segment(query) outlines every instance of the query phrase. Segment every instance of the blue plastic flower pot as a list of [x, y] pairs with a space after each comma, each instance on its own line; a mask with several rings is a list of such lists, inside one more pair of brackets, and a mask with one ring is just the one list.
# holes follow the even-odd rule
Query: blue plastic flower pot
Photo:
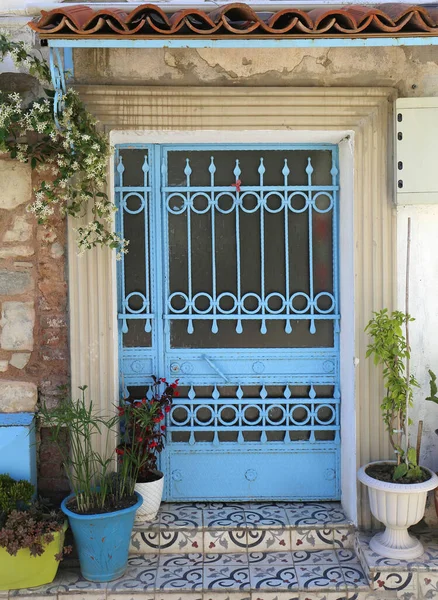
[[61, 505], [61, 509], [68, 518], [73, 533], [79, 556], [81, 572], [85, 579], [95, 582], [105, 582], [114, 580], [122, 576], [127, 568], [127, 564], [131, 533], [133, 528], [136, 510], [141, 506], [143, 500], [140, 494], [136, 493], [138, 499], [136, 504], [128, 508], [113, 512], [90, 515], [77, 514], [67, 509], [67, 504], [74, 496], [73, 494], [64, 499]]

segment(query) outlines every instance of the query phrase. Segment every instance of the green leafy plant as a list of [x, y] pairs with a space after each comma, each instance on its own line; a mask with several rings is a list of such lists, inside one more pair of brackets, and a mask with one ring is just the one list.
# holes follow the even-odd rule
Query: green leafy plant
[[[29, 549], [31, 556], [41, 556], [45, 550], [45, 545], [54, 540], [53, 533], [65, 530], [66, 526], [64, 515], [59, 511], [52, 508], [42, 500], [32, 501], [35, 491], [34, 485], [25, 480], [15, 480], [7, 474], [1, 474], [0, 479], [0, 548], [4, 548], [10, 555], [15, 556], [20, 549]], [[56, 555], [56, 560], [62, 560], [63, 553], [71, 552], [71, 547], [65, 547], [62, 551]]]
[[[114, 474], [115, 464], [115, 454], [112, 443], [117, 433], [118, 415], [106, 417], [95, 413], [92, 401], [86, 401], [85, 394], [87, 386], [81, 386], [81, 398], [74, 400], [64, 396], [55, 408], [50, 411], [44, 403], [38, 410], [44, 426], [50, 428], [50, 438], [58, 447], [62, 457], [63, 463], [76, 503], [75, 512], [87, 514], [105, 512], [117, 509], [126, 499], [135, 498], [134, 493], [135, 480]], [[65, 430], [69, 438], [69, 449], [63, 444]], [[102, 452], [95, 450], [94, 444], [98, 440]], [[124, 463], [128, 458], [122, 457], [122, 473]]]
[[170, 384], [163, 378], [153, 376], [152, 397], [138, 400], [123, 399], [118, 409], [118, 413], [120, 420], [121, 442], [116, 450], [117, 454], [126, 459], [122, 464], [125, 474], [135, 481], [140, 483], [149, 481], [152, 474], [157, 467], [158, 454], [164, 449], [166, 427], [164, 423], [166, 414], [171, 410], [173, 398], [178, 396], [178, 380]]
[[34, 491], [34, 487], [28, 480], [16, 480], [7, 474], [0, 474], [0, 525], [2, 521], [11, 511], [26, 508], [31, 502]]
[[428, 371], [430, 379], [430, 396], [426, 397], [426, 401], [431, 401], [437, 404], [438, 404], [438, 396], [437, 398], [438, 388], [436, 381], [437, 377], [433, 371], [429, 369]]
[[112, 229], [115, 207], [105, 192], [107, 162], [110, 150], [107, 136], [99, 131], [95, 120], [87, 110], [75, 91], [71, 88], [60, 98], [63, 108], [57, 125], [54, 115], [55, 96], [52, 86], [49, 66], [43, 57], [33, 56], [30, 48], [23, 42], [13, 42], [4, 34], [0, 32], [0, 61], [10, 54], [18, 67], [24, 68], [33, 76], [37, 77], [43, 87], [43, 96], [27, 103], [23, 94], [0, 92], [0, 152], [8, 153], [10, 157], [24, 163], [30, 163], [31, 168], [40, 173], [40, 183], [34, 190], [34, 198], [27, 209], [35, 215], [39, 224], [49, 226], [54, 214], [78, 217], [86, 213], [87, 207], [91, 207], [92, 219], [88, 224], [76, 229], [79, 253], [96, 246], [103, 245], [116, 249], [118, 259], [127, 251], [127, 241], [118, 236]]
[[[370, 321], [364, 331], [370, 334], [372, 341], [368, 346], [366, 357], [373, 357], [374, 365], [382, 365], [386, 394], [381, 404], [382, 416], [388, 432], [391, 445], [397, 456], [397, 464], [394, 470], [393, 479], [395, 481], [405, 478], [412, 481], [422, 480], [423, 476], [422, 468], [418, 464], [416, 448], [410, 447], [406, 434], [406, 427], [412, 423], [410, 419], [406, 423], [408, 407], [413, 407], [413, 390], [420, 385], [413, 374], [407, 373], [407, 363], [410, 358], [410, 351], [403, 330], [403, 325], [415, 320], [409, 315], [396, 310], [389, 315], [387, 308], [373, 313], [374, 317]], [[429, 371], [431, 378], [431, 396], [436, 395], [437, 389], [433, 372]], [[438, 402], [438, 397], [434, 401]]]

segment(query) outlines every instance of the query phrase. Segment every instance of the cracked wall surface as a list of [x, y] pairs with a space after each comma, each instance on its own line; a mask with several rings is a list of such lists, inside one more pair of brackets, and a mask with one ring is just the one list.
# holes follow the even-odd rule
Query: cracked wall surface
[[401, 97], [438, 95], [438, 54], [435, 46], [412, 48], [391, 47], [387, 48], [259, 49], [75, 49], [75, 82], [83, 84], [104, 84], [194, 86], [200, 85], [223, 86], [364, 86], [382, 86], [395, 87]]

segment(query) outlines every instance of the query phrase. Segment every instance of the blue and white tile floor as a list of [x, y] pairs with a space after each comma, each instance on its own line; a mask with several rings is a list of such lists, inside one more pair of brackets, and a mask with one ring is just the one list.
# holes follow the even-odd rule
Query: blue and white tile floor
[[[74, 561], [68, 560], [62, 565], [54, 582], [38, 588], [9, 591], [9, 598], [19, 600], [66, 600], [72, 596], [77, 600], [393, 600], [438, 600], [438, 534], [429, 533], [421, 536], [425, 547], [425, 555], [413, 563], [384, 559], [369, 550], [370, 535], [355, 532], [338, 503], [277, 503], [241, 504], [202, 503], [164, 504], [155, 522], [135, 525], [128, 568], [123, 577], [107, 584], [95, 584], [83, 580]], [[0, 600], [8, 597], [8, 593], [0, 592]]]

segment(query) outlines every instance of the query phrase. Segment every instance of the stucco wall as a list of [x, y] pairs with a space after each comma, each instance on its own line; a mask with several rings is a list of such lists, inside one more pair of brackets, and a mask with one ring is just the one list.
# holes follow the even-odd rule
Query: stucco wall
[[74, 51], [75, 69], [75, 78], [78, 83], [142, 85], [207, 85], [218, 86], [231, 85], [246, 86], [381, 86], [396, 87], [400, 96], [438, 96], [438, 55], [436, 47], [412, 48], [387, 48], [268, 49], [151, 49], [147, 50], [121, 49], [79, 49]]

